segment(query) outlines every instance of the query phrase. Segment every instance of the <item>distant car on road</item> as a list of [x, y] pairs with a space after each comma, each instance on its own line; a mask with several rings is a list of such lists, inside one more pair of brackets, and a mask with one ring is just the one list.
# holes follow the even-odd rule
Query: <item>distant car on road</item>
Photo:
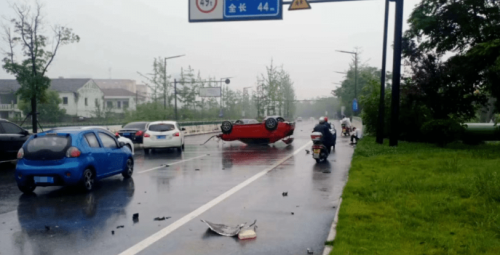
[[147, 155], [151, 149], [168, 148], [176, 148], [180, 153], [184, 148], [184, 135], [182, 131], [186, 131], [184, 128], [180, 128], [177, 122], [173, 121], [155, 121], [157, 122], [152, 122], [147, 125], [143, 137], [143, 145], [144, 151]]
[[13, 123], [8, 121], [9, 120], [0, 119], [0, 162], [3, 161], [15, 160], [17, 153], [24, 143], [29, 137], [29, 132], [26, 130]]
[[299, 117], [295, 120], [298, 122], [302, 122], [303, 121], [302, 117]]
[[[270, 116], [265, 118], [263, 122], [259, 123], [260, 122], [245, 123], [239, 120], [234, 123], [234, 124], [229, 121], [222, 122], [221, 129], [223, 134], [217, 136], [225, 141], [233, 141], [238, 140], [247, 144], [265, 144], [274, 143], [287, 137], [292, 136], [296, 125], [293, 123], [286, 122], [285, 119], [279, 116]], [[286, 143], [290, 143], [294, 140], [290, 138], [282, 141]]]
[[[101, 129], [106, 131], [110, 131], [106, 128], [101, 126], [83, 126], [81, 127], [67, 127], [53, 128], [52, 130], [65, 130], [83, 129]], [[115, 134], [116, 139], [117, 137], [118, 142], [122, 142], [126, 144], [124, 145], [129, 148], [131, 151], [133, 156], [134, 154], [134, 144], [129, 138], [123, 137], [119, 135]]]
[[132, 154], [125, 144], [119, 142], [110, 131], [95, 129], [75, 129], [53, 130], [32, 135], [19, 150], [17, 157], [18, 161], [16, 167], [15, 176], [19, 189], [24, 193], [32, 193], [37, 186], [56, 186], [79, 185], [87, 191], [92, 191], [97, 180], [117, 174], [121, 174], [126, 178], [130, 177], [133, 173], [134, 162]]
[[134, 142], [139, 144], [143, 143], [143, 136], [146, 131], [146, 127], [148, 123], [149, 122], [132, 122], [122, 126], [124, 127], [117, 132], [120, 136], [122, 136], [128, 138]]

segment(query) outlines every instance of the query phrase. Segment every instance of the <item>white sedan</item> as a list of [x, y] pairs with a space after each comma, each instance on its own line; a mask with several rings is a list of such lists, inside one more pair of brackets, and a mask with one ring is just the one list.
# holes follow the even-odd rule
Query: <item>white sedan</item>
[[146, 130], [143, 136], [143, 146], [145, 154], [149, 153], [150, 149], [163, 148], [176, 148], [180, 153], [184, 148], [184, 135], [182, 131], [186, 130], [183, 128], [179, 128], [178, 122], [172, 121], [157, 121], [149, 123], [146, 127]]

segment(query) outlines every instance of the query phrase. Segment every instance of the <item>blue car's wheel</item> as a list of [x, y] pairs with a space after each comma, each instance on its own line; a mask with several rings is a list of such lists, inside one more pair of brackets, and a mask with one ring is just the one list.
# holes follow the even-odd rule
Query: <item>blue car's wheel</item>
[[26, 183], [22, 185], [18, 184], [18, 187], [20, 191], [26, 194], [30, 194], [31, 193], [35, 190], [36, 186], [34, 182], [32, 181], [27, 181]]
[[94, 174], [91, 169], [86, 169], [83, 174], [83, 179], [82, 181], [83, 187], [86, 191], [90, 191], [93, 190], [95, 182], [95, 178]]
[[123, 172], [122, 171], [122, 176], [125, 178], [130, 178], [132, 176], [133, 172], [133, 168], [134, 166], [133, 161], [132, 159], [128, 159], [126, 163], [126, 166]]

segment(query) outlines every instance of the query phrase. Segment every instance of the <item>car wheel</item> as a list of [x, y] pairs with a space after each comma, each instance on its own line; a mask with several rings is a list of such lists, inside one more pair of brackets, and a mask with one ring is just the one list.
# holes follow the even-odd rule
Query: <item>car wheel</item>
[[183, 143], [181, 149], [182, 147], [182, 151], [186, 150], [185, 149], [185, 145]]
[[126, 167], [122, 173], [122, 176], [125, 178], [130, 178], [132, 176], [133, 172], [134, 165], [133, 160], [129, 158], [126, 163]]
[[221, 129], [223, 133], [224, 134], [230, 134], [232, 130], [233, 126], [231, 122], [229, 121], [224, 121], [224, 123], [223, 121], [221, 125]]
[[35, 190], [36, 186], [34, 182], [32, 181], [27, 181], [27, 183], [23, 185], [18, 184], [18, 186], [19, 190], [25, 194], [31, 194]]
[[93, 190], [95, 182], [95, 178], [94, 174], [91, 169], [86, 169], [83, 174], [83, 178], [82, 182], [84, 190], [89, 191]]
[[278, 121], [274, 118], [269, 118], [265, 120], [265, 126], [267, 130], [272, 131], [276, 130], [278, 126]]
[[146, 154], [146, 155], [150, 153], [150, 149], [144, 149], [144, 154]]

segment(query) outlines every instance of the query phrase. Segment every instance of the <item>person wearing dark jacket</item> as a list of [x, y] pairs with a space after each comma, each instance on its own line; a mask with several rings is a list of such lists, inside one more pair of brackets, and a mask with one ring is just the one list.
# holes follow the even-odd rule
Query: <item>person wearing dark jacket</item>
[[333, 135], [330, 131], [330, 128], [324, 123], [326, 123], [324, 118], [322, 116], [319, 121], [319, 124], [314, 127], [313, 132], [318, 132], [322, 133], [323, 137], [323, 144], [327, 149], [328, 153], [332, 152], [331, 151], [331, 147], [334, 146], [334, 139]]

